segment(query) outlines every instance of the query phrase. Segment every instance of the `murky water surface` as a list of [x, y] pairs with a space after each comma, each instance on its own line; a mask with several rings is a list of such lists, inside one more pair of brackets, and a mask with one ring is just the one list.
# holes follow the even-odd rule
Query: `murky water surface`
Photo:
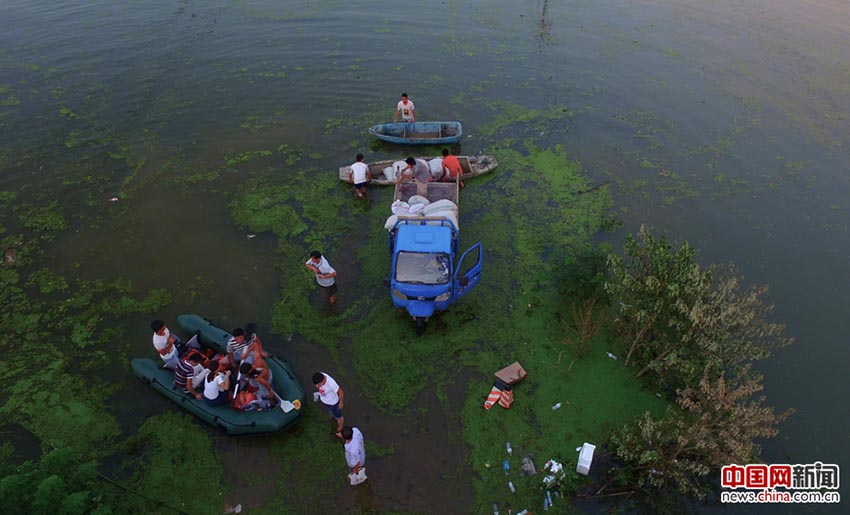
[[[360, 150], [377, 159], [394, 158], [406, 150], [372, 143], [364, 128], [391, 119], [400, 91], [411, 93], [420, 119], [460, 119], [464, 125], [463, 153], [491, 153], [496, 142], [478, 131], [497, 122], [511, 104], [534, 110], [559, 105], [570, 115], [537, 134], [536, 146], [564, 145], [597, 183], [610, 179], [623, 229], [611, 237], [615, 244], [644, 222], [673, 238], [693, 241], [704, 261], [734, 262], [750, 283], [768, 283], [776, 317], [798, 341], [761, 364], [768, 397], [776, 407], [798, 409], [764, 450], [767, 462], [850, 464], [850, 406], [845, 395], [850, 271], [847, 266], [850, 178], [850, 3], [832, 0], [630, 2], [606, 1], [342, 2], [211, 1], [57, 2], [6, 0], [0, 10], [0, 188], [43, 203], [58, 200], [71, 225], [47, 250], [55, 267], [86, 277], [129, 277], [139, 289], [166, 287], [177, 293], [166, 319], [185, 311], [201, 312], [228, 326], [256, 319], [263, 325], [278, 294], [279, 274], [301, 273], [302, 263], [276, 263], [276, 239], [267, 233], [251, 238], [231, 221], [228, 205], [237, 186], [269, 166], [281, 174], [334, 173]], [[470, 501], [456, 419], [449, 411], [437, 418], [390, 417], [353, 395], [349, 409], [362, 413], [375, 441], [396, 451], [383, 459], [369, 494], [344, 492], [329, 501], [341, 511], [370, 508], [462, 513]], [[171, 406], [135, 381], [128, 369], [109, 379], [128, 383], [127, 395], [112, 399], [127, 428]], [[331, 356], [307, 342], [275, 335], [269, 347], [291, 359], [305, 387], [314, 369], [335, 369]], [[260, 440], [234, 443], [220, 437], [217, 445], [228, 466], [246, 455], [261, 473], [276, 471]], [[244, 480], [230, 494], [248, 506], [262, 504], [274, 491]], [[146, 320], [136, 319], [128, 331], [134, 357], [149, 354]], [[343, 345], [336, 372], [354, 393], [358, 380]], [[439, 414], [446, 407], [423, 397], [416, 403]], [[341, 295], [341, 310], [356, 301], [351, 290]], [[345, 286], [346, 259], [333, 261]], [[376, 192], [371, 206], [387, 203], [387, 192]], [[363, 230], [339, 254], [353, 253]]]

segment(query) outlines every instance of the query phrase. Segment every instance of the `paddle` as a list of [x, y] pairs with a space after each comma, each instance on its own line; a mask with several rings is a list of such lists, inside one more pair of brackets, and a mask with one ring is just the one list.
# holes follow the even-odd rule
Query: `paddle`
[[279, 401], [279, 406], [281, 410], [285, 413], [287, 413], [295, 409], [295, 405], [291, 402], [283, 399], [273, 390], [271, 391], [276, 397]]

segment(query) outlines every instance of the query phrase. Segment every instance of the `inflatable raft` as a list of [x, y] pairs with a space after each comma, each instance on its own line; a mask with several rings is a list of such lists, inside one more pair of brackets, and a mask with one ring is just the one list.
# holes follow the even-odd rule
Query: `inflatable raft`
[[[260, 411], [238, 411], [226, 405], [218, 406], [209, 406], [202, 400], [197, 400], [174, 385], [174, 375], [172, 371], [162, 368], [162, 361], [143, 358], [132, 360], [131, 364], [134, 374], [154, 389], [200, 419], [220, 429], [230, 435], [247, 435], [275, 433], [286, 429], [294, 424], [301, 415], [300, 409], [294, 409], [288, 404], [297, 400], [296, 407], [303, 403], [303, 391], [290, 366], [285, 360], [270, 356], [266, 361], [273, 375], [272, 384], [276, 393], [284, 400], [289, 402], [283, 404], [291, 409], [285, 413], [279, 405], [271, 409]], [[198, 315], [180, 315], [177, 320], [181, 328], [188, 335], [199, 333], [200, 343], [219, 352], [224, 352], [231, 335]]]

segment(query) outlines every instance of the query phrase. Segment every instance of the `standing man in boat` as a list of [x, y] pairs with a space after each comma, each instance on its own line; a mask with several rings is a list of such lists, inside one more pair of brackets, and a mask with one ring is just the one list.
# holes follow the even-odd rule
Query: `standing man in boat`
[[443, 149], [442, 152], [443, 157], [442, 166], [442, 171], [443, 173], [439, 180], [441, 181], [454, 182], [457, 178], [462, 188], [464, 185], [462, 178], [463, 170], [457, 157], [449, 153], [448, 149]]
[[394, 119], [394, 123], [398, 121], [399, 115], [401, 115], [402, 122], [415, 122], [415, 107], [413, 102], [408, 99], [408, 95], [405, 93], [401, 93], [401, 99], [397, 105], [397, 110]]
[[354, 185], [356, 194], [357, 196], [362, 198], [366, 192], [368, 183], [372, 178], [368, 165], [363, 162], [365, 156], [361, 153], [358, 153], [356, 157], [356, 162], [350, 166], [349, 178]]
[[160, 320], [155, 320], [151, 322], [151, 328], [153, 331], [152, 343], [155, 348], [165, 363], [165, 367], [173, 371], [178, 367], [179, 361], [179, 356], [178, 347], [182, 346], [182, 342], [179, 337], [171, 333], [164, 322]]

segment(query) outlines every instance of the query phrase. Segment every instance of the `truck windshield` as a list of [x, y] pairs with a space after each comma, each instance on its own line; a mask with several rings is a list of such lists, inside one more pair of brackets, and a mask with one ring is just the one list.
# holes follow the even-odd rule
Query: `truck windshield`
[[450, 274], [450, 259], [447, 253], [439, 253], [399, 252], [397, 259], [395, 280], [399, 282], [432, 285], [445, 284], [449, 282]]

